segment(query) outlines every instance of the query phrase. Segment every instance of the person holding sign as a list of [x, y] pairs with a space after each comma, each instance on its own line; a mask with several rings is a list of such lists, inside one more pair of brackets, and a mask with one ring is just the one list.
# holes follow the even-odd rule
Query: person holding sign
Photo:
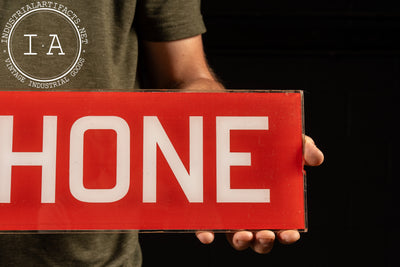
[[[69, 1], [65, 0], [50, 1], [5, 0], [0, 3], [0, 28], [2, 32], [0, 43], [0, 89], [5, 90], [56, 90], [139, 89], [145, 84], [147, 88], [179, 89], [185, 91], [224, 90], [223, 85], [217, 81], [205, 59], [201, 36], [205, 31], [200, 11], [200, 0], [151, 0], [145, 1], [127, 0]], [[47, 234], [0, 235], [0, 265], [9, 266], [141, 266], [141, 254], [136, 231], [127, 233]], [[227, 236], [234, 249], [242, 250], [251, 247], [258, 253], [266, 253], [271, 250], [276, 234], [268, 230], [255, 232], [241, 231]], [[322, 163], [323, 156], [310, 137], [305, 137], [305, 160], [308, 165], [315, 166]], [[291, 244], [301, 237], [297, 231], [290, 230], [276, 233], [277, 239], [282, 243]], [[211, 243], [214, 238], [213, 232], [197, 232], [197, 237], [203, 244]], [[147, 77], [141, 80], [141, 74]]]

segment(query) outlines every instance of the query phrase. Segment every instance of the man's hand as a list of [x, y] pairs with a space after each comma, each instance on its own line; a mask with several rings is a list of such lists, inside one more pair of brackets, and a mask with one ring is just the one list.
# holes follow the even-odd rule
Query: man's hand
[[[227, 238], [232, 247], [238, 250], [244, 250], [250, 247], [256, 252], [263, 254], [270, 252], [273, 246], [276, 237], [281, 244], [291, 244], [299, 240], [300, 236], [299, 232], [296, 230], [286, 230], [275, 233], [269, 230], [263, 230], [258, 232], [240, 231], [233, 233], [228, 233]], [[305, 148], [304, 152], [305, 164], [309, 166], [317, 166], [323, 163], [324, 157], [323, 153], [317, 148], [313, 140], [309, 137], [305, 135]], [[214, 233], [204, 231], [200, 231], [195, 234], [201, 243], [206, 244], [213, 242], [214, 238]]]
[[[207, 63], [205, 58], [201, 36], [195, 36], [190, 38], [169, 42], [143, 42], [149, 74], [149, 78], [152, 82], [152, 87], [166, 89], [170, 88], [181, 89], [184, 91], [223, 91], [224, 87], [217, 81]], [[228, 240], [235, 249], [243, 250], [251, 246], [257, 253], [267, 253], [271, 250], [276, 237], [282, 244], [290, 244], [296, 242], [300, 237], [299, 231], [294, 230], [280, 231], [276, 233], [268, 230], [264, 230], [256, 232], [242, 231], [227, 234]], [[315, 146], [314, 141], [306, 135], [305, 140], [305, 164], [311, 166], [319, 166], [323, 161], [324, 157], [321, 151]], [[195, 233], [200, 241], [205, 244], [211, 243], [214, 239], [214, 233], [204, 231]]]

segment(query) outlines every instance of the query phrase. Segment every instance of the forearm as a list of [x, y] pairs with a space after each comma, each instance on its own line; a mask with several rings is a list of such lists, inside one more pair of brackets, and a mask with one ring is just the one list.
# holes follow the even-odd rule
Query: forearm
[[221, 91], [225, 88], [218, 81], [208, 65], [204, 55], [201, 35], [189, 38], [170, 42], [143, 42], [146, 53], [148, 72], [152, 88], [169, 89], [181, 89], [185, 91]]
[[216, 92], [220, 92], [224, 91], [224, 87], [221, 83], [214, 79], [204, 78], [198, 78], [200, 79], [196, 79], [187, 81], [181, 81], [183, 82], [177, 84], [175, 88], [176, 89], [182, 89], [182, 91], [199, 92], [209, 92], [211, 91]]

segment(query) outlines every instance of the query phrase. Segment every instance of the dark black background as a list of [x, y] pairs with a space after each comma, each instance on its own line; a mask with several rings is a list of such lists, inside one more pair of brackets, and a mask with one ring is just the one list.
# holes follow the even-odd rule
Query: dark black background
[[258, 255], [250, 250], [238, 252], [231, 248], [222, 234], [217, 234], [215, 243], [207, 246], [200, 244], [192, 234], [142, 234], [144, 266], [174, 265], [179, 266], [400, 266], [398, 241], [400, 234], [398, 195], [399, 187], [398, 158], [398, 136], [400, 83], [400, 2], [342, 0], [332, 1], [245, 0], [241, 1], [217, 0], [203, 0], [203, 13], [208, 30], [204, 37], [205, 48], [210, 64], [227, 88], [238, 89], [302, 89], [305, 93], [305, 117], [306, 133], [312, 136], [325, 155], [325, 162], [321, 167], [307, 168], [308, 186], [309, 232], [302, 235], [301, 241], [287, 247], [277, 243], [270, 254]]

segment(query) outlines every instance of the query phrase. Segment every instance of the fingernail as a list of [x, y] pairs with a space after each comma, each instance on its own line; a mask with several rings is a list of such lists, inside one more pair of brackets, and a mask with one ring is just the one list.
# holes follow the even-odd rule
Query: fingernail
[[269, 246], [271, 244], [271, 240], [269, 239], [261, 238], [260, 240], [259, 238], [259, 243], [264, 246]]
[[239, 247], [243, 247], [246, 246], [246, 242], [241, 240], [239, 240], [238, 239], [237, 244]]
[[288, 235], [284, 234], [281, 235], [281, 241], [280, 239], [281, 243], [285, 244], [289, 242]]

